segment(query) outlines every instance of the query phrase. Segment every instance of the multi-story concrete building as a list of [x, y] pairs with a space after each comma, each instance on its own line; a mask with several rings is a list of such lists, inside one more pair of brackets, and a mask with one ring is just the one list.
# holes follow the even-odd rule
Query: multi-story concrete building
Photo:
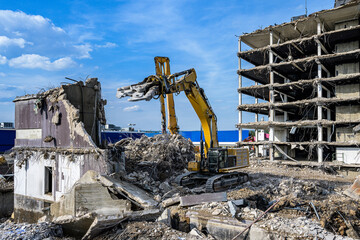
[[[353, 1], [336, 1], [333, 9], [325, 10], [306, 16], [302, 16], [293, 21], [279, 25], [267, 27], [239, 37], [239, 90], [239, 122], [237, 126], [240, 131], [244, 128], [269, 130], [269, 139], [268, 143], [270, 160], [277, 158], [317, 159], [318, 162], [336, 160], [348, 163], [360, 163], [360, 134], [356, 133], [356, 127], [360, 122], [360, 71], [359, 67], [360, 51], [359, 45], [360, 33], [359, 17], [360, 11], [360, 0]], [[255, 113], [255, 121], [247, 124], [242, 121], [242, 111]], [[255, 104], [242, 104], [242, 94], [250, 95], [255, 98]], [[243, 60], [255, 66], [248, 69], [242, 69]], [[249, 87], [243, 87], [243, 82], [252, 80], [255, 84]], [[259, 114], [268, 115], [268, 121], [259, 121]], [[241, 51], [244, 44], [251, 46], [251, 50]], [[240, 145], [255, 144], [239, 142]], [[264, 142], [254, 142], [258, 146]], [[259, 99], [266, 100], [259, 103]]]

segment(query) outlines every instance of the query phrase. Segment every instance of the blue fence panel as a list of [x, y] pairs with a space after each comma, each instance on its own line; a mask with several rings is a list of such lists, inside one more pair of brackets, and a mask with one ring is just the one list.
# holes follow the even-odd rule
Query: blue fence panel
[[111, 131], [107, 131], [101, 133], [102, 140], [106, 140], [110, 143], [115, 143], [122, 139], [126, 138], [130, 138], [129, 137], [134, 139], [139, 138], [143, 135], [144, 135], [144, 133], [132, 132], [121, 132]]
[[1, 153], [11, 149], [14, 145], [16, 133], [17, 132], [13, 129], [0, 129], [0, 151]]

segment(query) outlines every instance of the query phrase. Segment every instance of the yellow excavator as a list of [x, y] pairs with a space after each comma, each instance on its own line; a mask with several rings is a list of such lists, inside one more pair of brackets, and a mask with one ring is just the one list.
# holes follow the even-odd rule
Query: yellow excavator
[[160, 98], [162, 118], [162, 133], [166, 132], [166, 127], [165, 98], [167, 99], [168, 119], [169, 122], [168, 127], [171, 134], [179, 134], [179, 129], [176, 118], [173, 95], [182, 92], [186, 95], [200, 120], [202, 128], [201, 132], [199, 152], [195, 154], [195, 160], [188, 163], [188, 168], [189, 172], [178, 176], [174, 181], [179, 185], [192, 187], [204, 184], [207, 192], [213, 192], [225, 190], [249, 180], [248, 174], [236, 171], [249, 165], [249, 151], [245, 148], [221, 148], [219, 144], [217, 130], [217, 118], [203, 90], [198, 84], [195, 69], [189, 69], [178, 73], [170, 74], [169, 58], [165, 57], [155, 57], [156, 75], [152, 75], [145, 78], [142, 82], [129, 86], [118, 88], [116, 96], [119, 98], [130, 97], [129, 101], [139, 101], [144, 100], [148, 101], [154, 98]]

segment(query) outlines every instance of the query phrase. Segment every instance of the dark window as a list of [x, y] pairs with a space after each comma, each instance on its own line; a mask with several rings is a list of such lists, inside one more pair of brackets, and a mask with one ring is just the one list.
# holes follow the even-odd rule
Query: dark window
[[45, 194], [46, 194], [52, 195], [52, 191], [53, 189], [52, 190], [53, 182], [52, 184], [53, 178], [53, 174], [52, 167], [45, 167]]

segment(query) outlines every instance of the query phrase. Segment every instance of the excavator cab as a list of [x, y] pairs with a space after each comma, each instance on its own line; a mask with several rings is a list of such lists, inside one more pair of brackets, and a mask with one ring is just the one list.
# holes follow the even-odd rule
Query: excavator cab
[[225, 168], [227, 164], [228, 154], [227, 149], [225, 148], [211, 148], [208, 153], [207, 162], [208, 167], [208, 171], [211, 173], [218, 173], [220, 169]]

